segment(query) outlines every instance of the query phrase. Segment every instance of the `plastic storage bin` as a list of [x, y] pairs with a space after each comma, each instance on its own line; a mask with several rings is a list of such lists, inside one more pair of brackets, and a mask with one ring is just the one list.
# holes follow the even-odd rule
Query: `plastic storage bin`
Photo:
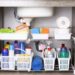
[[28, 36], [28, 33], [0, 33], [0, 40], [27, 40]]
[[37, 40], [48, 39], [49, 35], [50, 34], [32, 34], [32, 36], [33, 40]]
[[33, 28], [32, 30], [31, 28], [31, 33], [33, 40], [39, 40], [44, 39], [48, 39], [49, 35], [49, 32], [48, 28]]
[[43, 58], [44, 60], [44, 67], [45, 71], [54, 71], [55, 62], [56, 56], [56, 52], [53, 54], [55, 54], [53, 58], [49, 58], [45, 57]]
[[6, 56], [1, 56], [1, 70], [15, 70], [15, 61], [14, 57], [10, 56], [12, 57]]
[[33, 56], [18, 56], [17, 59], [17, 70], [24, 71], [30, 71], [31, 69], [32, 57]]
[[71, 36], [70, 29], [55, 29], [54, 34], [55, 39], [60, 40], [67, 40], [71, 39]]
[[57, 53], [58, 63], [59, 67], [59, 71], [68, 71], [69, 69], [70, 62], [71, 56], [70, 50], [69, 52], [69, 58], [59, 58], [58, 55], [60, 53]]

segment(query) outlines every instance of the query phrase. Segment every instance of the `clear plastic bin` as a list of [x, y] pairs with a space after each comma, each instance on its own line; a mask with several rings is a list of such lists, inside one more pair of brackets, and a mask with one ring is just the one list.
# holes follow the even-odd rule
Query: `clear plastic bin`
[[54, 50], [54, 57], [53, 58], [49, 58], [45, 57], [43, 58], [44, 60], [44, 67], [45, 71], [54, 71], [55, 62], [56, 56], [56, 52]]
[[15, 70], [15, 58], [11, 56], [12, 57], [6, 56], [1, 56], [1, 70]]
[[30, 71], [31, 69], [32, 57], [33, 56], [18, 56], [17, 59], [17, 70], [21, 70], [22, 72], [22, 70], [26, 71]]
[[33, 40], [45, 39], [48, 39], [49, 35], [50, 34], [32, 34]]
[[70, 50], [69, 52], [69, 58], [59, 58], [58, 56], [59, 52], [57, 55], [59, 68], [59, 71], [68, 71], [69, 69], [70, 62], [71, 56]]

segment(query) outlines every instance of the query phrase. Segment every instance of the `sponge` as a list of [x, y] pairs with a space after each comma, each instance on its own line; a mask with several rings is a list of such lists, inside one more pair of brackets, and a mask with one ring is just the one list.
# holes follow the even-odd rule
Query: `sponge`
[[38, 28], [33, 28], [32, 30], [31, 28], [31, 33], [34, 34], [39, 34], [40, 33], [40, 29]]
[[40, 33], [44, 34], [48, 34], [49, 33], [49, 29], [47, 28], [40, 28]]

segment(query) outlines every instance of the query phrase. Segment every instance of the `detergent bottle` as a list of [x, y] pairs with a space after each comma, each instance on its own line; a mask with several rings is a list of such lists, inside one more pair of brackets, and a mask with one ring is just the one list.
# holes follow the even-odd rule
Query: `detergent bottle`
[[66, 44], [61, 44], [60, 52], [59, 53], [59, 57], [64, 58], [70, 57], [69, 56], [69, 52], [66, 46], [64, 45]]

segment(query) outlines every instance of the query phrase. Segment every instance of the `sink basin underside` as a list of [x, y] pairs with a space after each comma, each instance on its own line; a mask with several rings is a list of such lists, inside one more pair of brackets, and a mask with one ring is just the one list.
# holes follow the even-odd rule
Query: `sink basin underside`
[[4, 6], [11, 7], [66, 7], [64, 6], [69, 7], [74, 7], [75, 5], [75, 0], [0, 0], [0, 7], [6, 7]]

